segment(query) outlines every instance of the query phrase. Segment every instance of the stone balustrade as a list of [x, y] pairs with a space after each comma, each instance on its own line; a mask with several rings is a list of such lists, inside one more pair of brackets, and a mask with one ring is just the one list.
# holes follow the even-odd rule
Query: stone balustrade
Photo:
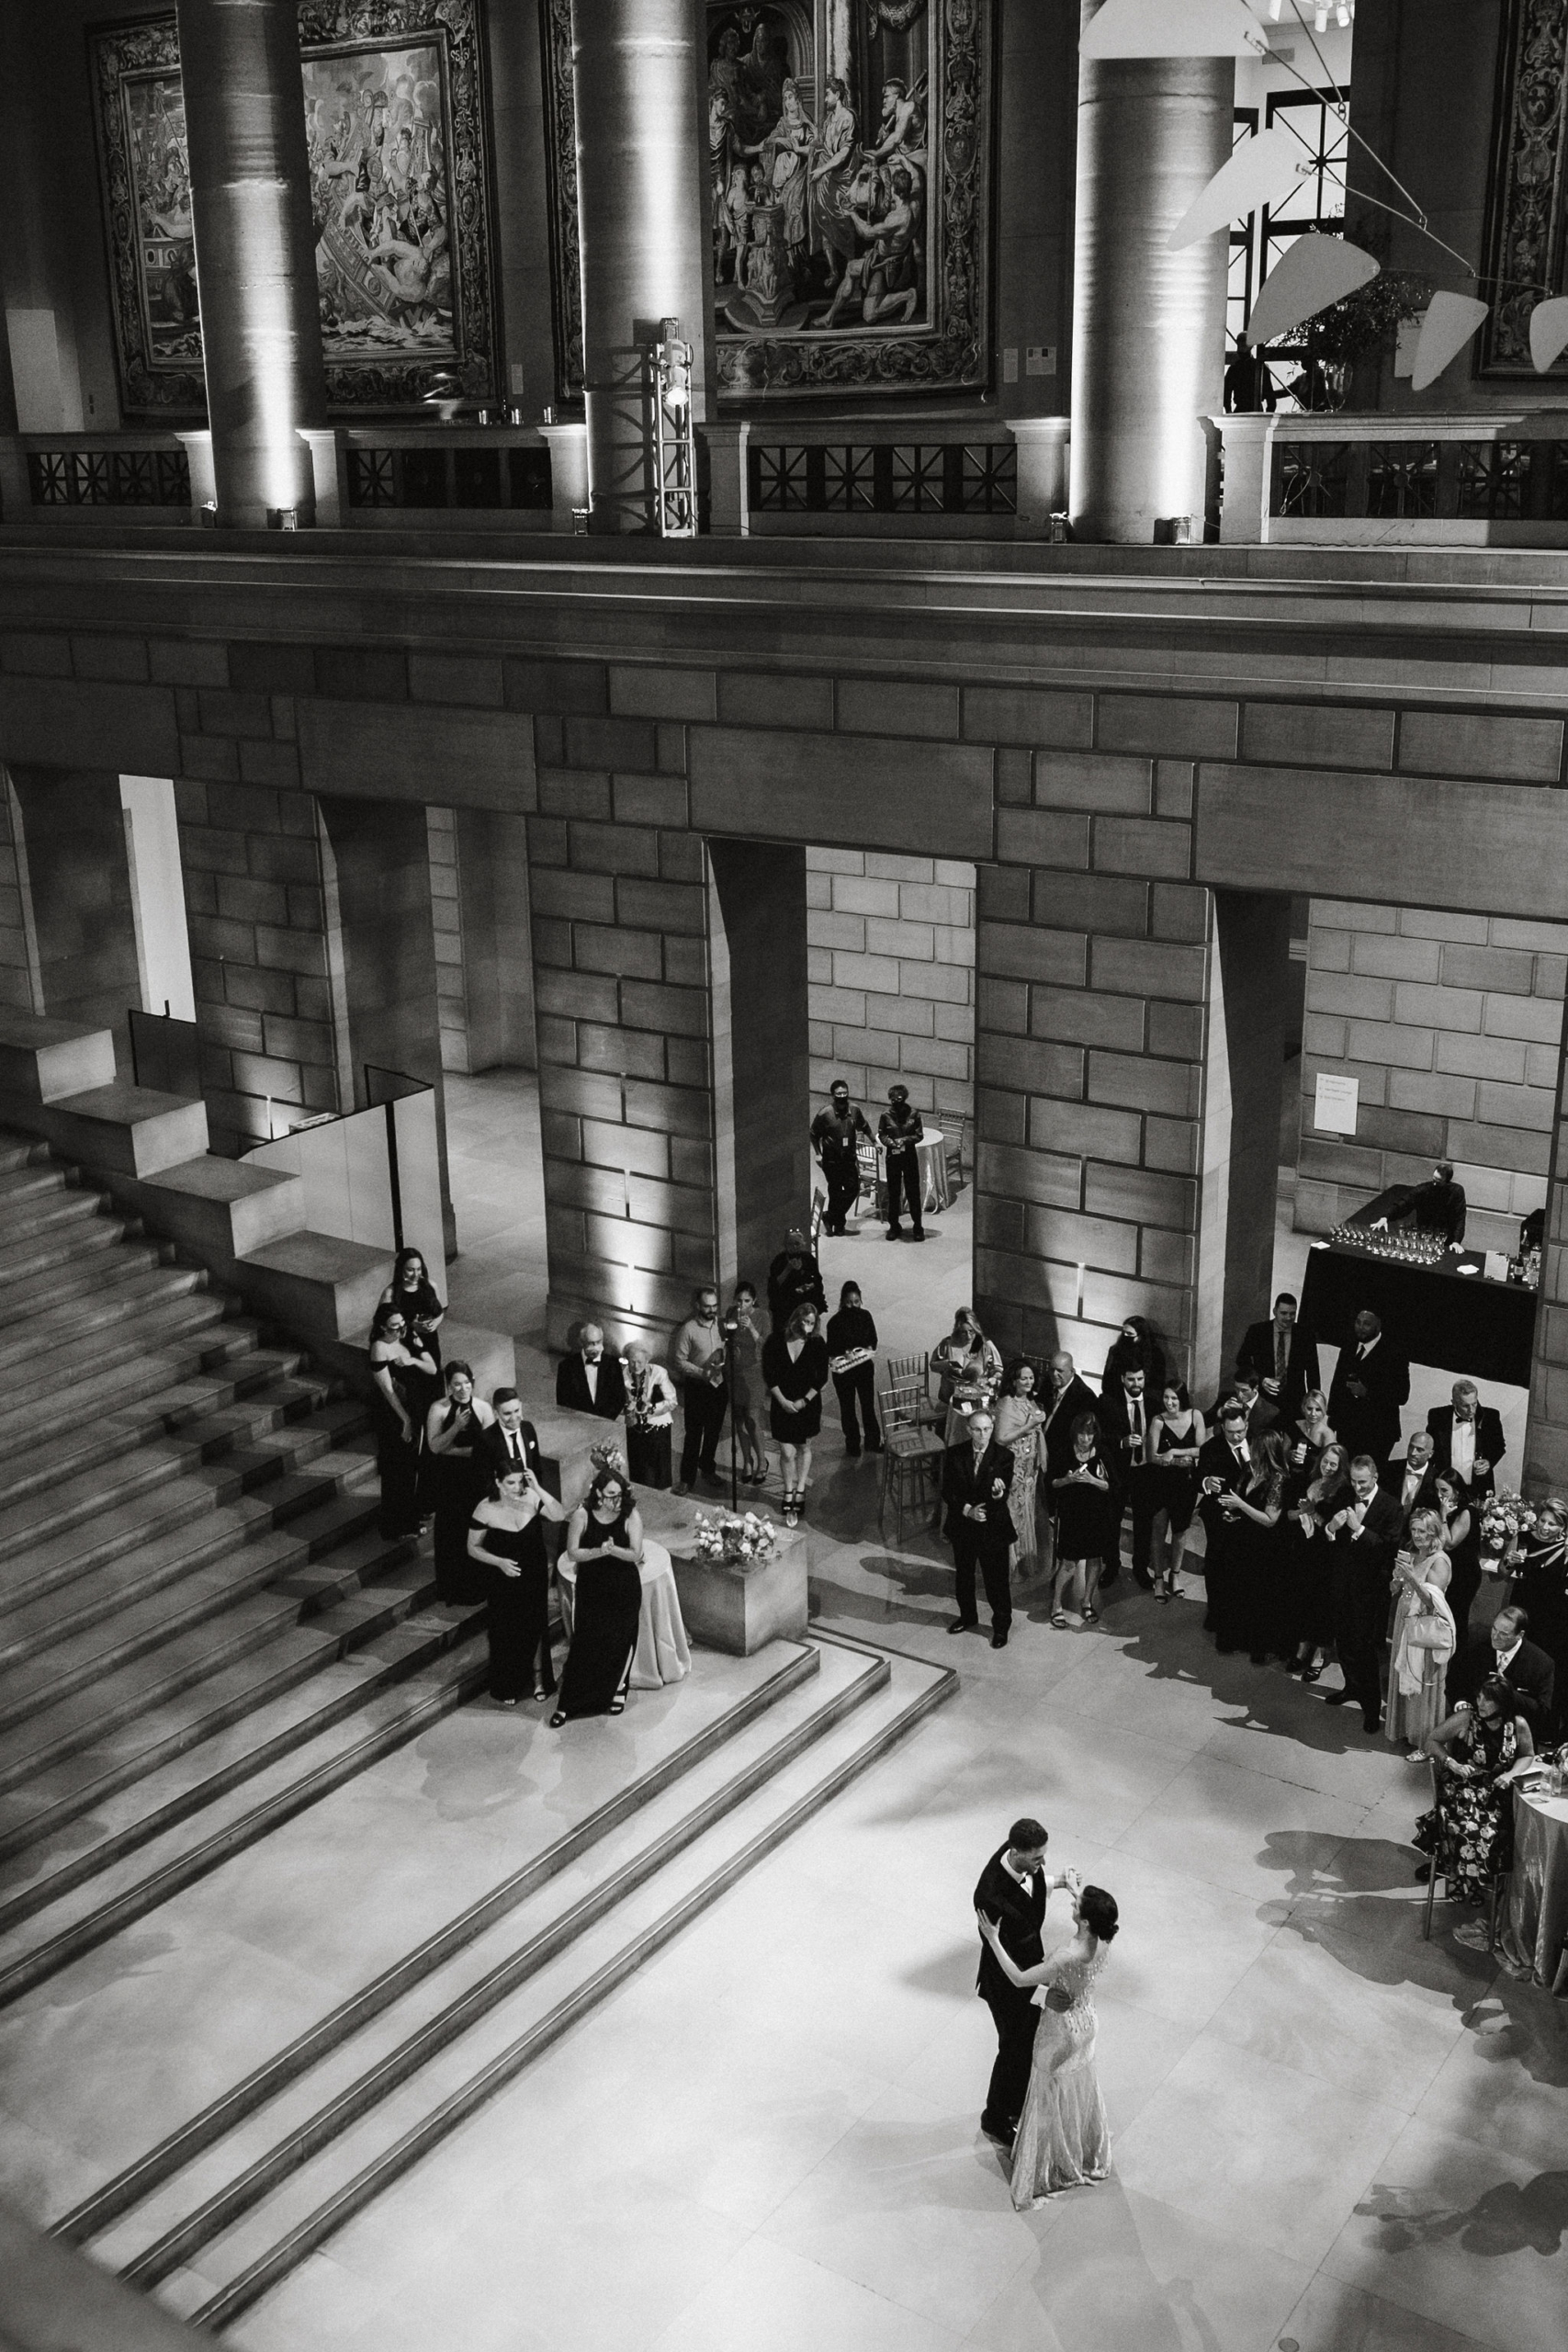
[[1568, 546], [1568, 411], [1544, 408], [1497, 413], [1247, 413], [1213, 417], [1225, 453], [1220, 535], [1223, 543], [1378, 546]]

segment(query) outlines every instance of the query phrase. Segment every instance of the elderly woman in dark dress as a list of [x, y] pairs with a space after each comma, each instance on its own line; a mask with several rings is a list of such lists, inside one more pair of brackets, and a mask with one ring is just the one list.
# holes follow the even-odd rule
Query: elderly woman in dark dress
[[802, 1510], [811, 1466], [811, 1441], [820, 1430], [822, 1393], [831, 1374], [826, 1340], [817, 1335], [818, 1311], [805, 1302], [795, 1308], [783, 1330], [770, 1334], [761, 1350], [761, 1374], [769, 1396], [771, 1430], [781, 1449], [784, 1523], [795, 1526]]

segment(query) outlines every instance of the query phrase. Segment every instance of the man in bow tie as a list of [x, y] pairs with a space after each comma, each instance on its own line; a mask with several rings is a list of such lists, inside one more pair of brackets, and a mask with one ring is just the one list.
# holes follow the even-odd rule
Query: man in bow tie
[[1237, 1515], [1224, 1509], [1220, 1498], [1225, 1494], [1245, 1491], [1252, 1478], [1252, 1464], [1248, 1447], [1246, 1408], [1235, 1398], [1226, 1398], [1220, 1409], [1220, 1429], [1200, 1450], [1198, 1513], [1205, 1532], [1204, 1571], [1207, 1603], [1203, 1627], [1216, 1634], [1216, 1647], [1226, 1655], [1235, 1648], [1235, 1634], [1238, 1613], [1237, 1573], [1235, 1559]]
[[564, 1358], [558, 1368], [557, 1402], [559, 1407], [612, 1420], [621, 1416], [626, 1405], [626, 1386], [620, 1358], [606, 1351], [603, 1328], [590, 1322], [581, 1328], [579, 1347]]
[[1481, 1403], [1475, 1382], [1461, 1379], [1452, 1385], [1450, 1406], [1428, 1409], [1426, 1426], [1434, 1442], [1434, 1465], [1438, 1474], [1451, 1472], [1475, 1503], [1482, 1503], [1495, 1489], [1496, 1467], [1506, 1453], [1506, 1440], [1499, 1412]]
[[1012, 1452], [994, 1442], [994, 1417], [982, 1408], [971, 1413], [965, 1440], [946, 1450], [942, 1493], [946, 1506], [945, 1533], [953, 1546], [958, 1614], [948, 1629], [953, 1634], [977, 1627], [976, 1569], [981, 1577], [992, 1617], [991, 1647], [1005, 1647], [1012, 1617], [1008, 1554], [1017, 1535], [1008, 1505], [1014, 1468]]

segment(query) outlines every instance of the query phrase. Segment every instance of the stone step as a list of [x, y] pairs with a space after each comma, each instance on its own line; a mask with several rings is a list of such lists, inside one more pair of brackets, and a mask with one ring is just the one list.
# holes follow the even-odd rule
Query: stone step
[[483, 1636], [485, 1612], [397, 1605], [402, 1597], [382, 1594], [351, 1623], [312, 1626], [319, 1650], [314, 1671], [266, 1694], [243, 1690], [203, 1694], [220, 1702], [109, 1774], [85, 1785], [69, 1786], [91, 1758], [73, 1758], [69, 1770], [29, 1781], [24, 1796], [36, 1810], [0, 1837], [0, 1937], [185, 1822], [201, 1823], [219, 1801], [365, 1710], [372, 1701], [424, 1666]]
[[[265, 1588], [302, 1574], [308, 1566], [368, 1530], [378, 1517], [378, 1498], [371, 1491], [350, 1491], [282, 1527], [264, 1525], [258, 1534], [256, 1515], [243, 1521], [215, 1513], [220, 1524], [190, 1531], [186, 1539], [199, 1563], [180, 1578], [177, 1591], [156, 1588], [102, 1624], [89, 1623], [11, 1668], [0, 1688], [0, 1717], [16, 1726], [157, 1652], [169, 1655], [169, 1647], [197, 1628], [210, 1630], [216, 1642], [231, 1626], [238, 1650], [254, 1645], [255, 1636], [239, 1611]], [[271, 1628], [278, 1631], [301, 1603], [278, 1602]], [[229, 1626], [213, 1631], [211, 1622], [229, 1613]]]
[[14, 1315], [42, 1312], [70, 1301], [105, 1295], [175, 1261], [173, 1245], [152, 1238], [138, 1240], [123, 1239], [113, 1251], [90, 1250], [80, 1258], [73, 1254], [57, 1266], [7, 1285], [6, 1296]]
[[61, 1175], [59, 1181], [10, 1201], [0, 1195], [0, 1236], [5, 1237], [1, 1255], [30, 1241], [49, 1238], [97, 1216], [104, 1208], [108, 1196], [93, 1185], [68, 1185]]
[[0, 1172], [9, 1174], [30, 1166], [50, 1164], [51, 1157], [47, 1145], [37, 1139], [8, 1129], [0, 1129]]
[[236, 1304], [229, 1295], [209, 1288], [151, 1307], [130, 1327], [115, 1325], [105, 1331], [59, 1339], [41, 1349], [29, 1363], [30, 1379], [63, 1389], [73, 1388], [79, 1376], [91, 1377], [112, 1368], [138, 1364], [145, 1350], [197, 1330], [209, 1329], [238, 1312]]
[[81, 1206], [75, 1218], [48, 1234], [16, 1238], [0, 1235], [0, 1283], [8, 1288], [12, 1282], [76, 1261], [85, 1251], [110, 1251], [120, 1239], [139, 1229], [135, 1220], [102, 1209], [93, 1195], [76, 1195]]
[[310, 1374], [295, 1356], [259, 1348], [238, 1361], [232, 1374], [200, 1374], [135, 1400], [134, 1405], [89, 1413], [54, 1437], [28, 1449], [25, 1467], [15, 1462], [6, 1470], [5, 1490], [15, 1502], [44, 1487], [55, 1487], [95, 1464], [105, 1464], [165, 1437], [201, 1431], [200, 1452], [210, 1459], [233, 1443], [304, 1418], [330, 1402], [336, 1384], [326, 1374]]
[[[288, 1453], [262, 1448], [205, 1467], [197, 1477], [174, 1480], [152, 1506], [145, 1501], [104, 1514], [104, 1533], [76, 1528], [34, 1555], [46, 1561], [0, 1611], [0, 1673], [41, 1655], [90, 1625], [105, 1625], [119, 1611], [180, 1580], [212, 1560], [352, 1490], [361, 1494], [376, 1478], [376, 1456], [368, 1452], [322, 1452], [296, 1471]], [[78, 1545], [86, 1532], [97, 1539], [81, 1549], [50, 1557], [58, 1545]], [[235, 1559], [236, 1578], [248, 1578], [243, 1558]], [[214, 1503], [214, 1493], [233, 1498]]]
[[[235, 1973], [225, 1980], [210, 2042], [223, 2067], [203, 2098], [191, 2080], [160, 2080], [142, 2113], [118, 2118], [96, 2145], [100, 2186], [61, 2227], [64, 2235], [90, 2236], [454, 1962], [487, 1933], [513, 1928], [518, 1909], [575, 1864], [592, 1875], [603, 1841], [671, 1792], [819, 1675], [815, 1647], [788, 1642], [748, 1660], [699, 1656], [692, 1678], [673, 1690], [635, 1695], [606, 1751], [603, 1723], [553, 1734], [534, 1711], [475, 1707], [433, 1734], [417, 1759], [405, 1750], [246, 1860], [170, 1905], [160, 1924], [171, 1947], [200, 1953], [209, 1918], [231, 1922]], [[417, 1875], [396, 1871], [398, 1902], [392, 1906], [385, 1850], [376, 1853], [362, 1826], [373, 1817], [407, 1820], [410, 1791], [457, 1766], [493, 1799], [432, 1814], [413, 1801], [425, 1853]], [[151, 2048], [181, 2000], [175, 1984], [136, 1980], [127, 2015], [88, 1989], [87, 2047], [128, 2030]], [[245, 1950], [251, 1936], [302, 1963], [279, 2008], [255, 1997], [268, 1973], [265, 1959]], [[309, 1852], [334, 1857], [337, 1900], [301, 1910], [298, 1882]], [[75, 1968], [55, 1991], [67, 2000], [83, 1971]], [[99, 1962], [92, 1985], [108, 1984]]]
[[134, 1318], [139, 1327], [156, 1306], [209, 1288], [210, 1280], [204, 1269], [170, 1263], [138, 1269], [130, 1278], [98, 1286], [47, 1306], [34, 1305], [0, 1340], [0, 1374], [8, 1374], [73, 1340], [88, 1340]]
[[[62, 1553], [56, 1539], [99, 1520], [110, 1500], [118, 1514], [140, 1498], [199, 1482], [218, 1502], [240, 1491], [254, 1490], [290, 1467], [301, 1467], [318, 1454], [364, 1433], [369, 1423], [368, 1407], [359, 1398], [343, 1398], [291, 1421], [257, 1408], [241, 1408], [193, 1422], [176, 1435], [142, 1444], [130, 1458], [95, 1462], [0, 1510], [0, 1571], [6, 1561], [26, 1553], [29, 1568], [60, 1583], [70, 1579], [72, 1553]], [[15, 1585], [0, 1572], [0, 1612], [27, 1585]]]
[[408, 1539], [385, 1540], [373, 1525], [355, 1524], [317, 1560], [300, 1556], [286, 1536], [267, 1539], [287, 1547], [287, 1564], [270, 1584], [235, 1598], [222, 1613], [182, 1626], [156, 1645], [103, 1664], [88, 1679], [0, 1730], [0, 1804], [70, 1766], [83, 1786], [118, 1781], [206, 1736], [198, 1726], [231, 1718], [313, 1672], [325, 1657], [429, 1601], [434, 1594], [434, 1567]]
[[637, 1823], [638, 1838], [592, 1858], [592, 1872], [565, 1876], [501, 1937], [465, 1954], [466, 1971], [491, 1964], [401, 2038], [314, 2111], [301, 2116], [284, 2099], [285, 2132], [236, 2133], [244, 2168], [219, 2183], [216, 2149], [195, 2169], [207, 2191], [203, 2204], [171, 2220], [180, 2184], [172, 2180], [147, 2211], [163, 2222], [162, 2234], [128, 2259], [132, 2216], [97, 2244], [95, 2254], [137, 2284], [161, 2286], [167, 2307], [212, 2328], [229, 2324], [525, 2070], [536, 2057], [907, 1734], [941, 1701], [956, 1678], [914, 1660], [867, 1658], [858, 1678], [847, 1668], [837, 1710], [822, 1690], [790, 1728], [758, 1725], [744, 1751], [714, 1758], [701, 1779], [673, 1793], [667, 1820]]
[[[5, 2007], [254, 1847], [477, 1694], [488, 1678], [488, 1662], [467, 1639], [452, 1652], [444, 1641], [435, 1661], [372, 1696], [356, 1714], [319, 1730], [299, 1750], [290, 1750], [202, 1806], [198, 1814], [176, 1820], [81, 1885], [69, 1888], [31, 1916], [10, 1922], [0, 1935], [0, 2008]], [[399, 1627], [369, 1645], [407, 1643], [407, 1628]], [[466, 1623], [477, 1631], [478, 1612]]]
[[[73, 1381], [69, 1393], [69, 1416], [77, 1421], [93, 1415], [119, 1416], [144, 1413], [162, 1426], [163, 1400], [170, 1394], [208, 1377], [249, 1383], [271, 1375], [275, 1360], [300, 1363], [303, 1351], [264, 1345], [255, 1323], [234, 1317], [149, 1349], [138, 1364], [137, 1394], [128, 1397], [126, 1378], [120, 1367], [111, 1366]], [[51, 1389], [28, 1402], [15, 1402], [0, 1415], [0, 1462], [7, 1462], [58, 1436], [68, 1415], [64, 1398]]]
[[0, 1230], [8, 1230], [12, 1207], [22, 1207], [45, 1194], [59, 1193], [66, 1185], [67, 1174], [62, 1168], [43, 1159], [12, 1170], [0, 1165]]

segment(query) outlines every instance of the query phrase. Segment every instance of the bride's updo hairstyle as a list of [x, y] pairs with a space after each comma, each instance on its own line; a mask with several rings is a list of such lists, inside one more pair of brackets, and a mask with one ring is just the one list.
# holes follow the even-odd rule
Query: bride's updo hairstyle
[[1080, 1894], [1078, 1906], [1079, 1917], [1100, 1942], [1108, 1943], [1116, 1936], [1119, 1924], [1118, 1907], [1114, 1899], [1107, 1891], [1095, 1886], [1085, 1885]]

